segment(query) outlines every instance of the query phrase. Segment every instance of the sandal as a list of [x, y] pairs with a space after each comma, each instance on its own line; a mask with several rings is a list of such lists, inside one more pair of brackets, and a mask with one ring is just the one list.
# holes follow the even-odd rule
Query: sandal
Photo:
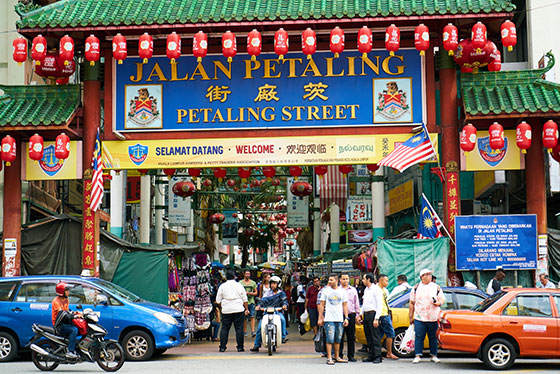
[[326, 362], [327, 365], [334, 365], [335, 363], [335, 361], [331, 359], [328, 359]]
[[347, 359], [339, 358], [334, 361], [337, 363], [348, 363], [348, 360]]

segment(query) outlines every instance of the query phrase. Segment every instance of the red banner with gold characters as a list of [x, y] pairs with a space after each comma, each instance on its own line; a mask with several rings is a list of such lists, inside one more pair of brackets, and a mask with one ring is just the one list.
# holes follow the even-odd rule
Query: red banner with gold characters
[[83, 213], [83, 236], [82, 241], [83, 245], [82, 266], [83, 269], [95, 269], [96, 258], [95, 227], [95, 216], [90, 207], [91, 202], [92, 180], [90, 179], [84, 181], [84, 190]]
[[454, 224], [455, 218], [459, 213], [459, 191], [458, 172], [446, 172], [446, 188], [447, 204], [446, 223], [451, 235], [454, 236], [455, 234], [455, 228]]

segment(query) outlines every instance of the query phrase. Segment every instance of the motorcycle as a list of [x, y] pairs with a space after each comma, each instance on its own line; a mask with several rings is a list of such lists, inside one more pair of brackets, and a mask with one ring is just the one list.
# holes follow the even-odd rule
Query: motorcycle
[[79, 326], [79, 334], [86, 332], [76, 344], [77, 358], [66, 358], [68, 342], [67, 338], [57, 335], [53, 327], [36, 324], [33, 324], [32, 329], [35, 335], [31, 340], [28, 345], [32, 351], [32, 361], [37, 368], [42, 371], [52, 371], [61, 364], [75, 364], [83, 362], [96, 362], [101, 369], [111, 372], [119, 370], [122, 366], [124, 362], [124, 353], [123, 349], [117, 341], [110, 339], [103, 339], [109, 333], [105, 328], [98, 324], [99, 317], [93, 310], [88, 308], [82, 311], [81, 317], [75, 318]]
[[282, 308], [269, 307], [264, 311], [261, 326], [261, 332], [263, 347], [266, 347], [268, 351], [268, 355], [271, 356], [273, 351], [275, 352], [277, 348], [282, 342], [282, 330], [281, 317], [275, 312], [282, 312]]

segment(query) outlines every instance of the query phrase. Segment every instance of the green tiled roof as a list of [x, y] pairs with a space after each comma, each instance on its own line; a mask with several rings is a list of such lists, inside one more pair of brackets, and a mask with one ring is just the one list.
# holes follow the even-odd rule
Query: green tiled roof
[[330, 19], [371, 17], [452, 15], [511, 12], [516, 8], [511, 1], [503, 0], [195, 0], [62, 0], [44, 7], [36, 9], [32, 6], [18, 5], [15, 10], [20, 14], [22, 20], [18, 22], [18, 28], [91, 27], [100, 26], [178, 24], [228, 22], [251, 22]]
[[15, 126], [63, 125], [66, 125], [71, 119], [74, 112], [80, 104], [80, 85], [62, 85], [58, 86], [50, 85], [42, 85], [8, 86], [0, 85], [0, 126], [4, 127]]
[[461, 90], [464, 108], [467, 116], [498, 115], [529, 113], [549, 113], [560, 112], [560, 84], [543, 80], [541, 76], [554, 66], [554, 57], [550, 52], [546, 54], [549, 59], [548, 65], [542, 69], [496, 72], [481, 72], [477, 74], [461, 74]]

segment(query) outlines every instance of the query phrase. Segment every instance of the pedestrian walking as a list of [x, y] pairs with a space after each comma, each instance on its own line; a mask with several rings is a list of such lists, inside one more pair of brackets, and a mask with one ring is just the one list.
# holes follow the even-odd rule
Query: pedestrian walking
[[308, 313], [309, 314], [310, 324], [313, 330], [314, 336], [316, 335], [318, 330], [317, 326], [319, 318], [318, 307], [319, 300], [318, 299], [318, 295], [321, 289], [320, 277], [313, 277], [312, 285], [308, 287], [304, 306]]
[[506, 274], [505, 273], [502, 269], [498, 269], [495, 274], [495, 275], [489, 282], [487, 287], [486, 292], [488, 295], [492, 295], [497, 292], [502, 290], [502, 286], [501, 283], [505, 278]]
[[363, 323], [364, 331], [368, 345], [368, 357], [361, 360], [364, 362], [371, 362], [375, 364], [378, 364], [382, 362], [381, 351], [381, 344], [379, 334], [379, 323], [382, 307], [382, 294], [380, 288], [374, 284], [375, 278], [372, 273], [368, 273], [363, 276], [363, 282], [365, 286], [363, 298], [363, 303], [359, 320], [360, 323]]
[[347, 300], [348, 318], [348, 326], [344, 327], [343, 334], [340, 345], [339, 357], [343, 358], [344, 340], [346, 337], [347, 345], [347, 353], [348, 361], [352, 362], [356, 362], [355, 355], [355, 332], [356, 316], [360, 314], [360, 306], [357, 289], [349, 285], [349, 274], [342, 274], [340, 277], [340, 285], [342, 289], [346, 291], [348, 302]]
[[[338, 276], [334, 274], [329, 276], [328, 286], [322, 291], [319, 308], [318, 307], [319, 317], [318, 325], [325, 327], [326, 337], [326, 342], [327, 364], [333, 366], [335, 362], [344, 363], [349, 362], [339, 357], [339, 347], [342, 336], [343, 328], [348, 325], [347, 292], [338, 286]], [[332, 356], [334, 348], [334, 360]]]
[[307, 278], [302, 276], [300, 284], [297, 285], [297, 299], [295, 300], [297, 308], [297, 318], [299, 319], [302, 314], [304, 313], [305, 309], [306, 294], [306, 290]]
[[247, 294], [248, 306], [249, 314], [244, 320], [243, 324], [244, 334], [246, 336], [248, 335], [247, 326], [247, 321], [249, 321], [251, 330], [251, 336], [255, 338], [255, 296], [257, 296], [257, 286], [256, 282], [251, 279], [251, 274], [249, 270], [244, 271], [244, 278], [240, 282], [244, 288]]
[[438, 327], [438, 321], [440, 313], [440, 306], [446, 301], [440, 286], [432, 282], [432, 272], [428, 269], [423, 269], [420, 273], [420, 277], [421, 281], [411, 290], [409, 305], [409, 312], [410, 324], [414, 324], [415, 334], [415, 357], [411, 363], [416, 364], [420, 362], [423, 351], [425, 336], [428, 335], [431, 361], [438, 363], [441, 362], [437, 356], [438, 345], [436, 335]]
[[270, 282], [271, 274], [269, 273], [263, 273], [262, 277], [262, 281], [259, 286], [258, 294], [258, 298], [261, 299], [263, 298], [271, 295]]
[[378, 278], [378, 282], [377, 286], [381, 289], [383, 300], [380, 319], [379, 320], [379, 326], [380, 338], [381, 340], [385, 334], [386, 337], [385, 341], [387, 353], [386, 357], [390, 359], [398, 360], [397, 356], [393, 354], [392, 349], [393, 340], [395, 337], [395, 332], [392, 323], [392, 317], [390, 311], [387, 299], [388, 292], [386, 288], [389, 282], [388, 280], [388, 276], [384, 274], [380, 274]]
[[398, 284], [391, 292], [388, 297], [388, 299], [390, 299], [394, 296], [399, 294], [413, 287], [408, 283], [407, 279], [407, 275], [401, 274], [397, 276], [397, 284]]
[[245, 290], [241, 284], [235, 281], [235, 274], [232, 270], [228, 270], [226, 274], [226, 282], [221, 285], [218, 289], [216, 299], [216, 304], [220, 306], [221, 310], [221, 320], [220, 343], [219, 351], [224, 352], [227, 347], [228, 337], [232, 322], [236, 331], [237, 352], [244, 352], [243, 319], [249, 314], [247, 294]]

